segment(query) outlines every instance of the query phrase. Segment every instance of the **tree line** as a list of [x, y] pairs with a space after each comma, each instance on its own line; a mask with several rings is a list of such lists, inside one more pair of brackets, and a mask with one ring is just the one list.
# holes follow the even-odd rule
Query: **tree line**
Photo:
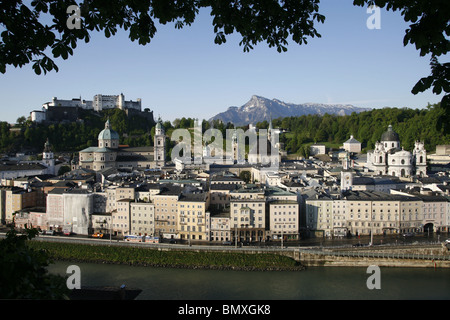
[[[308, 146], [313, 143], [323, 143], [334, 146], [340, 146], [353, 135], [362, 145], [363, 152], [374, 148], [375, 143], [380, 140], [382, 133], [387, 130], [388, 125], [392, 125], [395, 131], [399, 134], [402, 146], [407, 150], [413, 150], [414, 142], [418, 140], [424, 141], [426, 149], [430, 152], [435, 150], [436, 145], [450, 143], [450, 135], [436, 125], [444, 111], [437, 103], [422, 109], [396, 108], [384, 108], [343, 116], [326, 114], [322, 115], [308, 115], [280, 118], [272, 120], [273, 127], [281, 129], [280, 141], [289, 154], [307, 155]], [[98, 134], [104, 127], [105, 121], [109, 119], [113, 129], [119, 133], [120, 139], [120, 144], [132, 146], [153, 146], [155, 122], [139, 115], [127, 116], [124, 110], [113, 109], [95, 113], [85, 110], [81, 121], [66, 123], [37, 124], [21, 119], [16, 130], [12, 130], [11, 125], [6, 122], [0, 122], [0, 152], [14, 152], [28, 150], [36, 152], [41, 152], [47, 137], [51, 143], [54, 151], [76, 152], [90, 146], [96, 146]], [[163, 125], [167, 136], [167, 156], [175, 144], [170, 139], [172, 131], [179, 128], [193, 129], [197, 119], [184, 117], [173, 121], [164, 121]], [[221, 131], [226, 139], [226, 130], [236, 128], [232, 123], [224, 123], [219, 120], [211, 122], [202, 119], [201, 123], [203, 132], [212, 127]], [[256, 124], [258, 129], [265, 129], [269, 128], [269, 122], [265, 120]], [[243, 127], [244, 131], [249, 128]]]
[[81, 110], [80, 121], [70, 122], [48, 123], [36, 123], [21, 117], [17, 119], [17, 124], [14, 126], [6, 122], [0, 122], [0, 152], [5, 153], [11, 153], [21, 151], [42, 152], [45, 143], [48, 138], [54, 152], [76, 152], [85, 148], [98, 145], [98, 134], [104, 129], [106, 120], [110, 120], [112, 128], [119, 133], [120, 139], [119, 143], [125, 145], [134, 146], [153, 145], [150, 133], [155, 124], [154, 121], [138, 114], [131, 114], [129, 117], [124, 110], [118, 109], [111, 109], [99, 112], [95, 112], [87, 110]]
[[[437, 104], [421, 109], [399, 108], [384, 108], [343, 116], [326, 114], [322, 115], [308, 115], [280, 118], [272, 120], [273, 127], [282, 129], [285, 133], [280, 135], [280, 142], [284, 143], [287, 152], [304, 154], [305, 145], [313, 143], [326, 143], [340, 146], [353, 135], [362, 145], [363, 152], [373, 149], [376, 142], [380, 140], [381, 136], [387, 129], [390, 124], [399, 135], [402, 147], [406, 150], [413, 150], [414, 142], [418, 140], [424, 141], [427, 151], [434, 151], [437, 144], [450, 144], [450, 135], [437, 125], [438, 121], [443, 115], [445, 111]], [[258, 128], [268, 128], [268, 121], [256, 123]]]

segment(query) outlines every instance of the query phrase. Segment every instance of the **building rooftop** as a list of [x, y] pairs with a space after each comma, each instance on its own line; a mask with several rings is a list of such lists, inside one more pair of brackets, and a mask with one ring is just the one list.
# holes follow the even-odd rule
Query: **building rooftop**
[[412, 196], [408, 196], [374, 191], [347, 191], [343, 193], [343, 199], [349, 200], [353, 200], [358, 201], [356, 200], [367, 201], [420, 201], [420, 199], [416, 197]]

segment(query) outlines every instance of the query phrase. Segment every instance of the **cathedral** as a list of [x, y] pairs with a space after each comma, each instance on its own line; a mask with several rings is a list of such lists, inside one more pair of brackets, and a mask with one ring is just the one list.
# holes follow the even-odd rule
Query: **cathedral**
[[150, 169], [163, 167], [165, 164], [165, 132], [160, 118], [155, 126], [154, 146], [138, 147], [132, 147], [119, 145], [119, 134], [111, 128], [109, 118], [105, 123], [105, 127], [98, 135], [98, 147], [89, 147], [79, 151], [78, 163], [74, 165], [72, 169], [84, 168], [96, 171], [100, 171], [107, 168], [122, 168], [126, 169], [145, 168]]
[[367, 160], [366, 167], [379, 175], [390, 175], [400, 177], [426, 176], [426, 152], [423, 142], [417, 141], [416, 140], [414, 149], [412, 153], [401, 148], [399, 136], [393, 129], [392, 125], [389, 125], [388, 129], [382, 135], [380, 141], [375, 143], [375, 149], [367, 153]]

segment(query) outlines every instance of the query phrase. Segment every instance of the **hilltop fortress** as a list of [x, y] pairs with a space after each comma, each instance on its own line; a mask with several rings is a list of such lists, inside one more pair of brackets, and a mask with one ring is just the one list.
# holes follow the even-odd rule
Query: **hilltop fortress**
[[60, 99], [53, 97], [51, 102], [44, 103], [41, 110], [34, 110], [30, 112], [31, 121], [38, 123], [46, 121], [76, 121], [78, 118], [80, 109], [96, 111], [97, 112], [108, 109], [113, 109], [117, 108], [126, 111], [127, 113], [132, 112], [142, 112], [142, 102], [140, 98], [135, 101], [130, 100], [126, 101], [123, 93], [116, 95], [106, 95], [98, 94], [94, 96], [92, 100], [85, 100], [81, 98], [74, 98], [70, 100]]

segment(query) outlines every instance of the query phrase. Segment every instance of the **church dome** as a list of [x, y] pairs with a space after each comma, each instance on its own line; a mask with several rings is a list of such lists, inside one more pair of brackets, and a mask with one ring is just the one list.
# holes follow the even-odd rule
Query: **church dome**
[[115, 131], [110, 128], [110, 124], [109, 119], [108, 119], [105, 124], [105, 129], [104, 129], [100, 132], [98, 136], [98, 140], [119, 140], [119, 134]]
[[389, 124], [388, 130], [382, 134], [381, 139], [381, 141], [400, 141], [399, 136], [393, 129], [391, 124], [390, 126]]

